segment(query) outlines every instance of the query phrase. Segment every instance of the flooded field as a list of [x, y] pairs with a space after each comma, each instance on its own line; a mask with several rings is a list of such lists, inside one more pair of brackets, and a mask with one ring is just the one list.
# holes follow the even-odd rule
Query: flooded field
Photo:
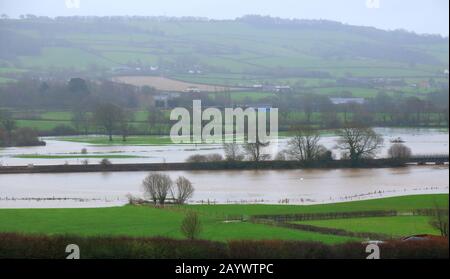
[[[63, 158], [57, 159], [35, 158], [17, 158], [17, 156], [24, 155], [51, 155], [62, 156], [66, 155], [69, 157], [81, 152], [84, 147], [90, 155], [99, 156], [117, 155], [128, 156], [132, 158], [113, 158], [109, 160], [114, 163], [152, 163], [175, 162], [183, 162], [190, 156], [196, 154], [207, 154], [216, 153], [223, 154], [222, 146], [209, 144], [193, 145], [156, 145], [152, 146], [146, 145], [114, 145], [110, 146], [102, 145], [95, 145], [84, 143], [70, 142], [59, 140], [52, 138], [43, 138], [47, 142], [47, 146], [16, 148], [8, 148], [0, 149], [0, 165], [8, 166], [33, 164], [38, 165], [69, 164], [81, 164], [84, 159], [80, 158]], [[383, 147], [379, 154], [379, 157], [386, 157], [388, 148], [392, 145], [389, 140], [400, 137], [404, 140], [406, 145], [412, 149], [413, 154], [417, 155], [426, 154], [448, 154], [449, 146], [449, 137], [448, 130], [426, 129], [401, 129], [379, 128], [375, 130], [384, 136], [385, 142]], [[340, 151], [335, 148], [337, 137], [329, 135], [322, 138], [321, 144], [332, 150], [337, 159], [340, 155]], [[267, 152], [275, 156], [277, 152], [285, 148], [289, 138], [280, 138], [279, 142], [276, 146], [272, 145]], [[99, 162], [102, 158], [91, 158], [88, 163], [94, 164]]]
[[[181, 174], [191, 180], [195, 188], [195, 193], [191, 203], [258, 203], [277, 204], [281, 203], [294, 204], [310, 204], [340, 202], [381, 197], [431, 193], [449, 193], [449, 171], [448, 166], [414, 166], [405, 168], [363, 169], [261, 171], [175, 171], [165, 172], [175, 179]], [[45, 174], [16, 174], [0, 176], [0, 208], [43, 207], [93, 207], [121, 205], [127, 203], [126, 194], [142, 196], [141, 182], [148, 173], [144, 172], [122, 172], [118, 173]]]
[[[174, 180], [181, 174], [192, 181], [196, 191], [191, 203], [264, 203], [277, 204], [281, 203], [302, 204], [339, 202], [379, 197], [429, 193], [448, 193], [449, 166], [414, 166], [405, 168], [314, 170], [256, 171], [198, 171], [168, 172]], [[0, 208], [43, 207], [92, 207], [121, 205], [127, 203], [126, 194], [142, 196], [141, 182], [147, 174], [143, 172], [123, 172], [117, 173], [47, 174], [22, 174], [0, 175]], [[47, 138], [47, 146], [20, 148], [6, 148], [0, 150], [0, 164], [5, 165], [14, 165], [81, 164], [84, 159], [76, 158], [56, 159], [16, 158], [23, 154], [56, 155], [69, 156], [80, 152], [84, 148], [88, 149], [89, 155], [129, 155], [133, 158], [115, 158], [110, 160], [114, 163], [139, 163], [184, 162], [189, 155], [198, 154], [223, 153], [222, 145], [160, 145], [108, 146], [69, 142]], [[448, 131], [429, 129], [390, 129], [380, 128], [376, 130], [385, 137], [385, 144], [378, 157], [385, 157], [391, 144], [390, 139], [401, 137], [412, 150], [414, 154], [448, 154]], [[339, 151], [334, 149], [337, 137], [333, 136], [324, 136], [321, 143], [334, 151], [334, 156], [339, 157]], [[288, 138], [281, 138], [277, 146], [270, 147], [273, 154], [286, 147]], [[101, 158], [89, 159], [90, 164], [98, 163]]]

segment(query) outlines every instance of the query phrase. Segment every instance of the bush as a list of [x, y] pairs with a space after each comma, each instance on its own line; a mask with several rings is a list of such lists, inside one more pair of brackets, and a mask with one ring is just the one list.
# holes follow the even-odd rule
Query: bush
[[197, 163], [216, 162], [220, 162], [224, 160], [222, 155], [218, 154], [214, 154], [202, 155], [197, 154], [195, 155], [191, 155], [186, 161], [186, 162], [191, 163]]
[[100, 163], [101, 166], [106, 167], [111, 166], [112, 164], [110, 160], [105, 158], [106, 159], [102, 159]]
[[391, 159], [400, 160], [406, 160], [410, 158], [412, 154], [412, 152], [410, 148], [402, 144], [398, 143], [396, 143], [391, 146], [388, 151], [388, 154]]
[[192, 211], [191, 211], [186, 214], [186, 215], [182, 222], [181, 226], [181, 230], [182, 234], [188, 238], [188, 239], [193, 240], [197, 238], [201, 231], [201, 225], [200, 220], [197, 213]]
[[317, 160], [320, 162], [329, 162], [334, 160], [332, 151], [328, 150], [325, 149], [324, 151], [319, 154]]
[[208, 154], [210, 155], [206, 155], [207, 161], [208, 162], [220, 162], [224, 160], [223, 156], [220, 154]]

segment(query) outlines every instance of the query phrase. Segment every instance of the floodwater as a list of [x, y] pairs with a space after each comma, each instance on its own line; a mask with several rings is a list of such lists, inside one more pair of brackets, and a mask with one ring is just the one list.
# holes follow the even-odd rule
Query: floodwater
[[[411, 166], [405, 168], [309, 170], [219, 171], [173, 171], [165, 172], [175, 179], [181, 175], [191, 180], [195, 188], [195, 193], [190, 203], [196, 203], [255, 203], [278, 204], [283, 202], [291, 204], [313, 204], [339, 202], [392, 196], [439, 193], [449, 193], [449, 166]], [[142, 197], [141, 183], [147, 174], [146, 172], [119, 172], [113, 173], [38, 174], [9, 174], [0, 176], [0, 208], [55, 207], [92, 207], [113, 206], [125, 204], [127, 194]]]
[[[167, 172], [174, 179], [181, 175], [185, 176], [193, 182], [195, 189], [194, 198], [189, 202], [196, 203], [208, 202], [226, 203], [311, 204], [337, 202], [392, 196], [449, 192], [449, 166], [412, 166], [403, 168], [306, 170], [223, 171], [199, 171]], [[141, 182], [148, 173], [142, 172], [120, 172], [116, 173], [34, 174], [16, 174], [0, 175], [0, 208], [65, 207], [97, 207], [122, 205], [126, 203], [126, 194], [142, 196]], [[69, 142], [46, 138], [47, 146], [35, 147], [0, 149], [0, 165], [57, 164], [80, 164], [83, 159], [20, 159], [14, 157], [23, 154], [56, 155], [79, 153], [85, 147], [91, 155], [107, 154], [132, 155], [140, 158], [122, 159], [110, 159], [114, 163], [184, 162], [189, 155], [198, 154], [223, 153], [221, 145], [204, 145], [120, 146], [103, 146]], [[384, 157], [394, 138], [401, 137], [412, 150], [414, 154], [448, 154], [449, 137], [448, 130], [424, 129], [400, 129], [376, 128], [377, 132], [384, 136], [385, 144], [377, 157]], [[321, 143], [334, 151], [335, 156], [339, 158], [339, 150], [334, 149], [337, 137], [332, 136], [324, 136]], [[271, 146], [273, 154], [286, 147], [287, 138], [280, 140], [277, 146]], [[99, 159], [89, 159], [91, 164], [98, 163]]]
[[[9, 166], [26, 165], [81, 164], [84, 159], [71, 158], [67, 159], [29, 159], [15, 158], [15, 156], [26, 154], [29, 155], [69, 155], [79, 154], [84, 147], [90, 155], [131, 155], [138, 158], [116, 159], [109, 159], [113, 163], [152, 163], [175, 162], [183, 162], [190, 156], [196, 154], [204, 154], [218, 153], [223, 155], [223, 150], [221, 145], [208, 144], [192, 145], [161, 145], [147, 146], [143, 145], [125, 146], [112, 146], [94, 145], [83, 143], [68, 142], [54, 139], [55, 138], [43, 138], [47, 142], [47, 146], [13, 148], [8, 148], [0, 149], [0, 165]], [[403, 129], [393, 128], [376, 128], [377, 132], [383, 135], [385, 142], [383, 147], [379, 152], [378, 157], [386, 157], [387, 151], [392, 144], [390, 140], [400, 137], [405, 141], [405, 145], [411, 148], [413, 153], [417, 155], [422, 154], [448, 154], [449, 146], [449, 135], [448, 130], [428, 129], [415, 129], [407, 128]], [[333, 136], [324, 136], [321, 141], [324, 146], [333, 151], [336, 158], [340, 158], [340, 151], [335, 148], [337, 137]], [[278, 144], [270, 146], [266, 152], [271, 153], [273, 157], [281, 150], [285, 148], [289, 138], [280, 138]], [[102, 159], [92, 159], [88, 159], [90, 164], [98, 164]]]

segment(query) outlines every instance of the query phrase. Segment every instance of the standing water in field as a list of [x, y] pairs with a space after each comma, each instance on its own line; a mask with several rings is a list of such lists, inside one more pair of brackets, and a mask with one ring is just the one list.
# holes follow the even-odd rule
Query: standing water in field
[[[101, 162], [101, 156], [112, 157], [110, 161], [114, 163], [152, 163], [175, 162], [184, 162], [190, 155], [200, 154], [204, 155], [214, 153], [223, 154], [222, 146], [213, 144], [185, 145], [95, 145], [84, 143], [64, 141], [51, 138], [46, 138], [47, 146], [16, 148], [10, 148], [0, 149], [0, 164], [5, 166], [24, 165], [32, 164], [37, 165], [82, 164], [85, 158], [77, 158], [76, 155], [80, 155], [81, 149], [86, 149], [89, 155], [94, 156], [99, 158], [88, 158], [90, 164]], [[403, 129], [395, 128], [376, 128], [376, 132], [380, 133], [385, 139], [383, 148], [379, 151], [379, 157], [387, 157], [387, 151], [392, 144], [391, 139], [401, 138], [412, 151], [414, 155], [433, 154], [448, 154], [449, 144], [449, 137], [448, 130], [428, 129], [417, 129], [407, 128]], [[337, 137], [330, 135], [324, 135], [320, 143], [332, 151], [338, 159], [341, 151], [335, 149]], [[279, 145], [278, 150], [285, 149], [289, 137], [279, 139]], [[57, 156], [59, 158], [45, 158], [45, 155]], [[26, 158], [19, 158], [23, 155], [31, 155]], [[33, 158], [33, 155], [40, 155], [40, 158]], [[276, 153], [271, 156], [275, 157]]]
[[[449, 171], [448, 166], [413, 166], [415, 167], [371, 169], [299, 170], [229, 171], [174, 171], [164, 172], [174, 179], [181, 175], [192, 181], [195, 191], [191, 203], [202, 203], [212, 202], [225, 204], [229, 203], [304, 204], [330, 203], [393, 196], [418, 194], [449, 193]], [[127, 201], [126, 195], [142, 196], [141, 182], [148, 173], [144, 172], [120, 172], [114, 173], [39, 174], [9, 174], [0, 176], [0, 208], [43, 207], [94, 207], [124, 205]]]

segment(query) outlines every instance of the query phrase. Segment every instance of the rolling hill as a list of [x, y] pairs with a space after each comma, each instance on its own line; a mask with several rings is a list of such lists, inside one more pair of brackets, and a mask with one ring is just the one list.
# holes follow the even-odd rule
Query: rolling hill
[[1, 75], [4, 79], [13, 78], [24, 71], [44, 73], [66, 71], [112, 75], [131, 70], [152, 71], [176, 77], [183, 80], [215, 84], [250, 84], [257, 80], [289, 78], [320, 79], [333, 79], [343, 77], [393, 77], [397, 78], [442, 77], [448, 68], [449, 50], [449, 38], [427, 35], [418, 35], [402, 31], [384, 31], [373, 28], [352, 26], [329, 21], [287, 20], [256, 16], [248, 16], [234, 20], [222, 21], [190, 18], [96, 17], [67, 17], [54, 19], [30, 16], [20, 20], [6, 19], [0, 20], [0, 61]]

